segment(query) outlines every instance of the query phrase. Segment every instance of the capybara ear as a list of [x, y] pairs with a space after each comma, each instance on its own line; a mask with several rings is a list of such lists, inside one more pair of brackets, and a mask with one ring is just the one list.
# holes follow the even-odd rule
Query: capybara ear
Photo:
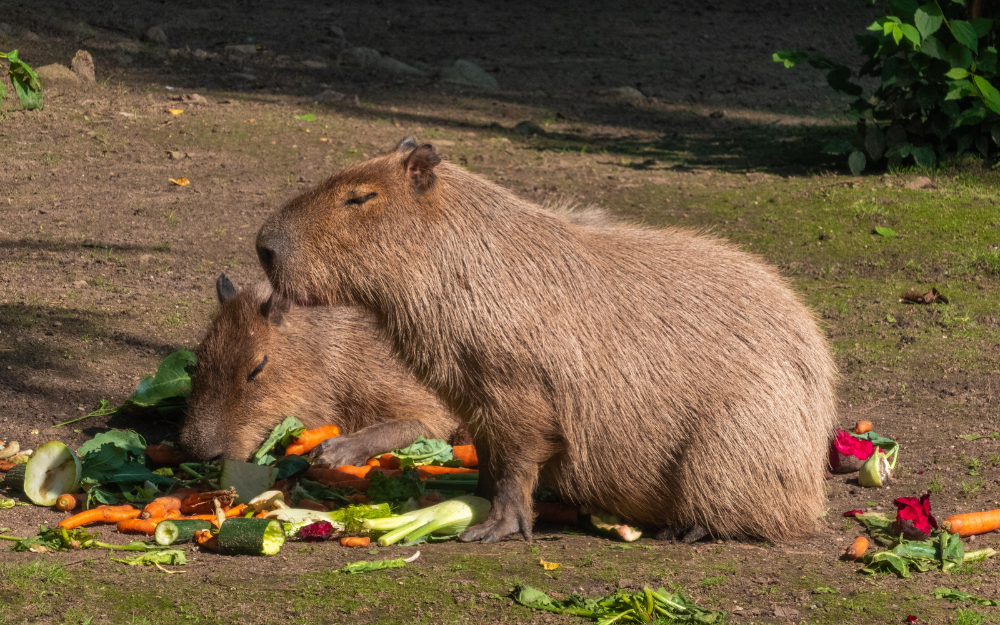
[[408, 152], [418, 147], [416, 140], [413, 136], [407, 136], [400, 140], [396, 146], [395, 151]]
[[265, 302], [261, 304], [260, 311], [261, 315], [267, 319], [269, 324], [273, 326], [280, 326], [287, 325], [287, 314], [290, 309], [290, 300], [282, 297], [276, 293], [272, 293], [270, 297]]
[[423, 191], [431, 187], [436, 179], [434, 168], [441, 162], [441, 158], [436, 153], [430, 144], [423, 144], [412, 151], [405, 161], [405, 168], [408, 176], [418, 190]]
[[224, 273], [218, 277], [216, 284], [217, 296], [220, 303], [224, 303], [235, 297], [236, 291], [234, 286]]

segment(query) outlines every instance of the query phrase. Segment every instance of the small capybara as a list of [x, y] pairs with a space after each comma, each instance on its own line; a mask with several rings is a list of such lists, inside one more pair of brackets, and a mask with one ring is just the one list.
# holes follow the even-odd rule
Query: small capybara
[[373, 455], [411, 444], [418, 436], [447, 439], [460, 434], [460, 420], [393, 355], [390, 344], [379, 335], [373, 315], [360, 307], [286, 308], [271, 298], [271, 287], [265, 282], [237, 291], [223, 273], [216, 283], [220, 306], [206, 336], [197, 349], [198, 363], [181, 438], [182, 447], [191, 455], [206, 460], [220, 457], [245, 460], [285, 416], [295, 416], [309, 429], [326, 424], [338, 425], [343, 435], [326, 441], [327, 458], [333, 465], [362, 464]]
[[280, 296], [305, 306], [348, 302], [366, 307], [422, 382], [434, 388], [468, 425], [480, 459], [479, 493], [494, 501], [488, 521], [467, 530], [461, 540], [493, 541], [519, 531], [530, 540], [532, 489], [539, 477], [566, 501], [609, 512], [638, 524], [722, 537], [757, 537], [784, 542], [814, 533], [822, 510], [827, 449], [835, 418], [835, 367], [814, 317], [776, 270], [726, 241], [677, 228], [653, 229], [627, 225], [575, 223], [532, 204], [458, 166], [443, 162], [431, 147], [406, 138], [392, 152], [351, 167], [283, 206], [261, 227], [256, 244], [262, 266]]

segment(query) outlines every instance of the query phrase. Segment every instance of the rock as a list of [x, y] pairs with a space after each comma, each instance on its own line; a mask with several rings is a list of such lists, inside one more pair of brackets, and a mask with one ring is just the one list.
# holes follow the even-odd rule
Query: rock
[[80, 77], [65, 66], [58, 64], [51, 64], [37, 68], [36, 72], [44, 87], [45, 86], [56, 83], [61, 83], [76, 84], [80, 82]]
[[781, 606], [774, 606], [772, 610], [774, 616], [778, 618], [789, 619], [794, 619], [798, 617], [799, 613], [797, 609]]
[[907, 181], [904, 185], [906, 189], [914, 190], [923, 189], [934, 189], [937, 187], [930, 178], [926, 176], [918, 176]]
[[624, 86], [618, 88], [612, 89], [608, 91], [608, 95], [612, 96], [617, 101], [630, 104], [637, 106], [644, 105], [648, 102], [648, 98], [639, 90], [630, 86]]
[[325, 69], [328, 67], [327, 63], [321, 61], [313, 60], [305, 60], [301, 62], [303, 66], [310, 69]]
[[159, 26], [152, 26], [145, 33], [145, 39], [151, 42], [161, 45], [166, 45], [168, 41], [166, 34]]
[[256, 46], [253, 44], [238, 44], [236, 45], [227, 45], [224, 49], [226, 56], [235, 59], [240, 60], [248, 58], [252, 56], [256, 53]]
[[29, 30], [21, 31], [20, 38], [27, 41], [39, 41], [39, 36], [35, 33]]
[[213, 57], [213, 54], [205, 51], [201, 49], [197, 49], [191, 54], [195, 59], [203, 61]]
[[86, 281], [81, 279], [73, 282], [73, 287], [80, 289], [85, 288], [89, 285]]
[[514, 132], [522, 136], [545, 135], [546, 131], [537, 124], [529, 120], [521, 121], [513, 128]]
[[381, 58], [381, 54], [375, 49], [364, 47], [354, 47], [346, 50], [339, 55], [340, 63], [348, 66], [364, 68], [370, 68], [375, 66]]
[[500, 90], [498, 81], [479, 66], [467, 60], [457, 60], [453, 67], [445, 68], [441, 74], [443, 82], [453, 84], [472, 87], [495, 92]]
[[346, 94], [332, 90], [326, 90], [313, 98], [314, 101], [323, 103], [326, 102], [341, 102], [355, 106], [360, 106], [360, 100], [356, 94]]
[[85, 50], [78, 50], [71, 62], [71, 70], [84, 82], [88, 82], [92, 83], [96, 82], [94, 63], [91, 54]]
[[383, 56], [375, 62], [374, 69], [380, 73], [403, 76], [425, 77], [426, 73], [421, 70], [393, 58]]

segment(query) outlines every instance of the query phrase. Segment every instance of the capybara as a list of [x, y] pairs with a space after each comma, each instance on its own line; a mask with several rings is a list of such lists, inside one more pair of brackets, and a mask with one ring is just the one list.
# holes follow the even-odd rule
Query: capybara
[[362, 464], [373, 455], [411, 444], [418, 436], [449, 439], [460, 430], [460, 420], [393, 355], [390, 344], [378, 334], [373, 314], [355, 306], [286, 309], [271, 298], [271, 287], [265, 281], [237, 291], [223, 273], [216, 283], [220, 305], [206, 336], [197, 349], [198, 363], [181, 438], [182, 446], [195, 457], [208, 460], [218, 457], [245, 460], [285, 416], [295, 416], [310, 430], [325, 424], [338, 424], [343, 435], [327, 441], [327, 458], [333, 465]]
[[784, 542], [814, 533], [824, 500], [824, 469], [835, 416], [835, 367], [814, 317], [776, 270], [721, 239], [676, 228], [654, 229], [616, 224], [583, 225], [555, 215], [455, 165], [443, 162], [431, 147], [406, 138], [392, 152], [346, 169], [282, 207], [262, 227], [255, 242], [262, 266], [280, 296], [300, 304], [356, 303], [372, 311], [400, 354], [422, 381], [435, 389], [469, 426], [480, 461], [479, 493], [494, 501], [488, 521], [467, 530], [461, 539], [494, 541], [519, 530], [530, 540], [532, 489], [539, 477], [567, 502], [613, 513], [636, 524], [710, 532], [715, 537], [759, 537]]

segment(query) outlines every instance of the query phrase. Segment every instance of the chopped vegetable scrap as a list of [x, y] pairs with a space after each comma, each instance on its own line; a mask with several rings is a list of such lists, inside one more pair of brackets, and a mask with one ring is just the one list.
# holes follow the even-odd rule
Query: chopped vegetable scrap
[[291, 444], [285, 450], [286, 455], [302, 455], [309, 452], [322, 442], [327, 439], [336, 437], [340, 435], [340, 431], [337, 425], [326, 425], [319, 428], [305, 431]]
[[944, 530], [954, 532], [963, 537], [991, 532], [1000, 529], [1000, 508], [990, 511], [976, 512], [954, 515], [947, 518], [942, 524]]
[[688, 599], [680, 592], [671, 593], [662, 588], [655, 591], [646, 586], [641, 592], [632, 593], [620, 589], [611, 595], [597, 599], [586, 599], [575, 593], [567, 601], [554, 600], [541, 591], [528, 586], [518, 586], [513, 594], [515, 600], [526, 607], [558, 613], [587, 617], [603, 624], [618, 623], [646, 623], [663, 620], [685, 623], [721, 623], [727, 613], [702, 608]]
[[987, 606], [1000, 606], [1000, 600], [992, 600], [974, 596], [968, 593], [962, 591], [941, 587], [933, 589], [932, 593], [936, 599], [940, 599], [944, 598], [954, 602], [971, 602], [978, 605]]
[[909, 540], [921, 540], [929, 538], [934, 529], [938, 527], [937, 522], [931, 513], [929, 493], [925, 493], [920, 498], [906, 497], [894, 499], [894, 504], [898, 510], [896, 519], [893, 524], [893, 533]]
[[830, 447], [829, 462], [834, 473], [851, 473], [859, 470], [863, 464], [873, 453], [873, 444], [869, 441], [861, 440], [852, 436], [848, 432], [838, 429]]
[[362, 561], [350, 563], [344, 567], [335, 571], [341, 573], [352, 574], [388, 569], [400, 568], [405, 567], [407, 563], [411, 563], [419, 557], [421, 551], [417, 551], [411, 556], [407, 558], [400, 558], [388, 560]]
[[867, 550], [870, 542], [864, 537], [858, 537], [845, 552], [844, 555], [845, 559], [850, 560], [856, 560], [864, 554]]
[[362, 524], [368, 531], [385, 532], [378, 540], [379, 545], [384, 546], [391, 545], [405, 539], [404, 545], [418, 544], [429, 538], [440, 540], [456, 537], [469, 526], [485, 522], [491, 508], [491, 503], [485, 499], [469, 495], [464, 495], [427, 508], [415, 510], [404, 515], [378, 519], [369, 519]]
[[330, 538], [334, 528], [333, 524], [328, 521], [317, 521], [302, 527], [299, 531], [299, 537], [303, 540], [308, 542], [313, 541], [321, 541]]
[[112, 558], [113, 561], [120, 562], [132, 566], [142, 565], [142, 566], [165, 565], [183, 565], [187, 563], [184, 551], [177, 549], [168, 549], [164, 550], [154, 551], [120, 559]]

